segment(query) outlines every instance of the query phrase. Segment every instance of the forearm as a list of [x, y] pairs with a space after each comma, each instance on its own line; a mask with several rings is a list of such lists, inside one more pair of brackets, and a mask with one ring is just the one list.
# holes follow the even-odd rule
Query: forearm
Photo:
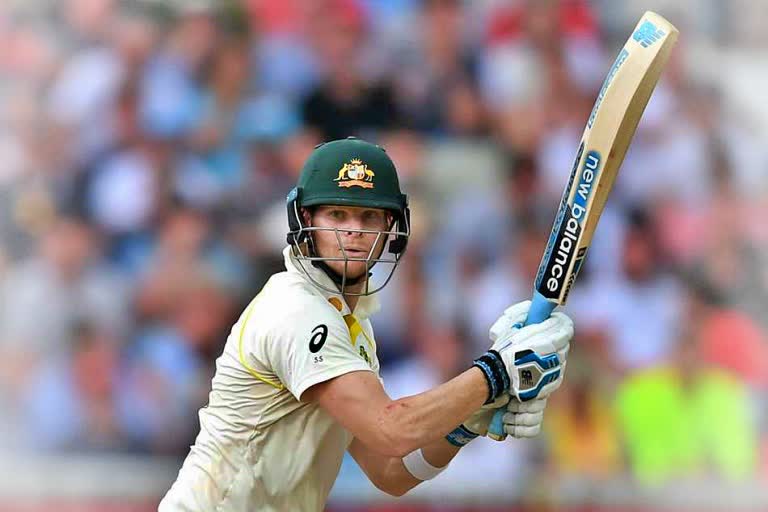
[[388, 446], [396, 452], [388, 454], [401, 457], [416, 449], [433, 445], [425, 455], [431, 462], [430, 455], [436, 457], [435, 463], [440, 462], [442, 452], [440, 446], [449, 444], [443, 441], [443, 437], [459, 425], [482, 405], [488, 398], [488, 384], [483, 374], [478, 368], [471, 368], [455, 378], [429, 391], [416, 395], [392, 401], [382, 408], [377, 419]]
[[390, 399], [373, 373], [364, 371], [352, 372], [311, 387], [302, 396], [302, 400], [316, 402], [357, 439], [371, 450], [381, 455], [401, 458], [413, 451], [441, 439], [458, 426], [485, 403], [489, 397], [491, 388], [483, 371], [473, 366], [457, 377], [429, 391], [416, 395], [395, 400]]
[[[405, 467], [402, 458], [385, 456], [375, 453], [356, 440], [350, 447], [350, 452], [374, 485], [381, 490], [394, 496], [401, 496], [423, 482], [411, 474]], [[422, 452], [427, 462], [436, 467], [443, 467], [449, 464], [460, 448], [453, 445], [444, 439], [439, 439], [422, 448]]]

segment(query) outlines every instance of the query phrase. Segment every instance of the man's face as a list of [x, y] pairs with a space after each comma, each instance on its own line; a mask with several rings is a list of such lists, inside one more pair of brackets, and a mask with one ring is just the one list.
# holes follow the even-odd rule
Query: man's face
[[[387, 239], [385, 235], [380, 235], [377, 243], [377, 233], [362, 233], [349, 230], [387, 231], [391, 220], [391, 215], [386, 210], [371, 208], [343, 206], [318, 206], [310, 217], [310, 213], [304, 210], [304, 219], [306, 224], [315, 227], [339, 229], [337, 238], [337, 232], [324, 230], [314, 231], [312, 235], [314, 239], [317, 255], [326, 258], [344, 258], [345, 252], [348, 259], [367, 259], [373, 246], [378, 244], [373, 253], [372, 259], [378, 258], [381, 254]], [[346, 264], [346, 278], [355, 279], [362, 276], [368, 271], [369, 265], [364, 261], [353, 261]], [[340, 275], [344, 275], [345, 261], [328, 261], [327, 264]]]

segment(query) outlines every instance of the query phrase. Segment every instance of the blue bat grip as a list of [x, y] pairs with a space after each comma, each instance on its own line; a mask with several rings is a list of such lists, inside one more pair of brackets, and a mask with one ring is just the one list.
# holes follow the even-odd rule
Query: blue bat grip
[[538, 324], [549, 318], [552, 312], [556, 308], [557, 304], [546, 299], [541, 293], [536, 290], [533, 295], [532, 302], [525, 324], [526, 325]]
[[[547, 319], [555, 308], [557, 304], [546, 299], [542, 294], [535, 290], [532, 298], [532, 302], [528, 316], [525, 322], [525, 326], [540, 323]], [[498, 439], [502, 439], [505, 435], [503, 424], [503, 416], [505, 412], [505, 408], [498, 408], [495, 412], [493, 417], [489, 425], [489, 434]]]

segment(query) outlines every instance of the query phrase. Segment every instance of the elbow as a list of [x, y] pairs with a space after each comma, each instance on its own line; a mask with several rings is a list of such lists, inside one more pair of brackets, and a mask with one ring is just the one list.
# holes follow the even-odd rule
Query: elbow
[[385, 490], [382, 489], [385, 493], [393, 497], [402, 497], [411, 489], [407, 488], [402, 487], [404, 488], [392, 488]]
[[411, 486], [397, 485], [393, 485], [389, 483], [381, 482], [376, 482], [372, 482], [377, 489], [392, 497], [401, 497], [405, 495], [412, 487]]

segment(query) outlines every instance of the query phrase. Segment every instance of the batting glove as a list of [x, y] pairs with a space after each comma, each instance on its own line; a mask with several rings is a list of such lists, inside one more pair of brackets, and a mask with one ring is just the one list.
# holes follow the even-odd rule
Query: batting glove
[[573, 333], [573, 321], [566, 315], [559, 312], [554, 313], [544, 322], [523, 327], [530, 305], [530, 300], [509, 307], [491, 328], [490, 335], [493, 345], [487, 353], [475, 360], [474, 365], [482, 370], [488, 382], [489, 388], [489, 397], [486, 403], [490, 403], [507, 391], [515, 399], [521, 402], [547, 397], [561, 385], [566, 363], [566, 359]]
[[535, 437], [540, 432], [547, 400], [546, 398], [542, 398], [525, 402], [510, 401], [507, 406], [507, 411], [503, 416], [503, 429], [505, 434], [517, 438], [528, 438]]

